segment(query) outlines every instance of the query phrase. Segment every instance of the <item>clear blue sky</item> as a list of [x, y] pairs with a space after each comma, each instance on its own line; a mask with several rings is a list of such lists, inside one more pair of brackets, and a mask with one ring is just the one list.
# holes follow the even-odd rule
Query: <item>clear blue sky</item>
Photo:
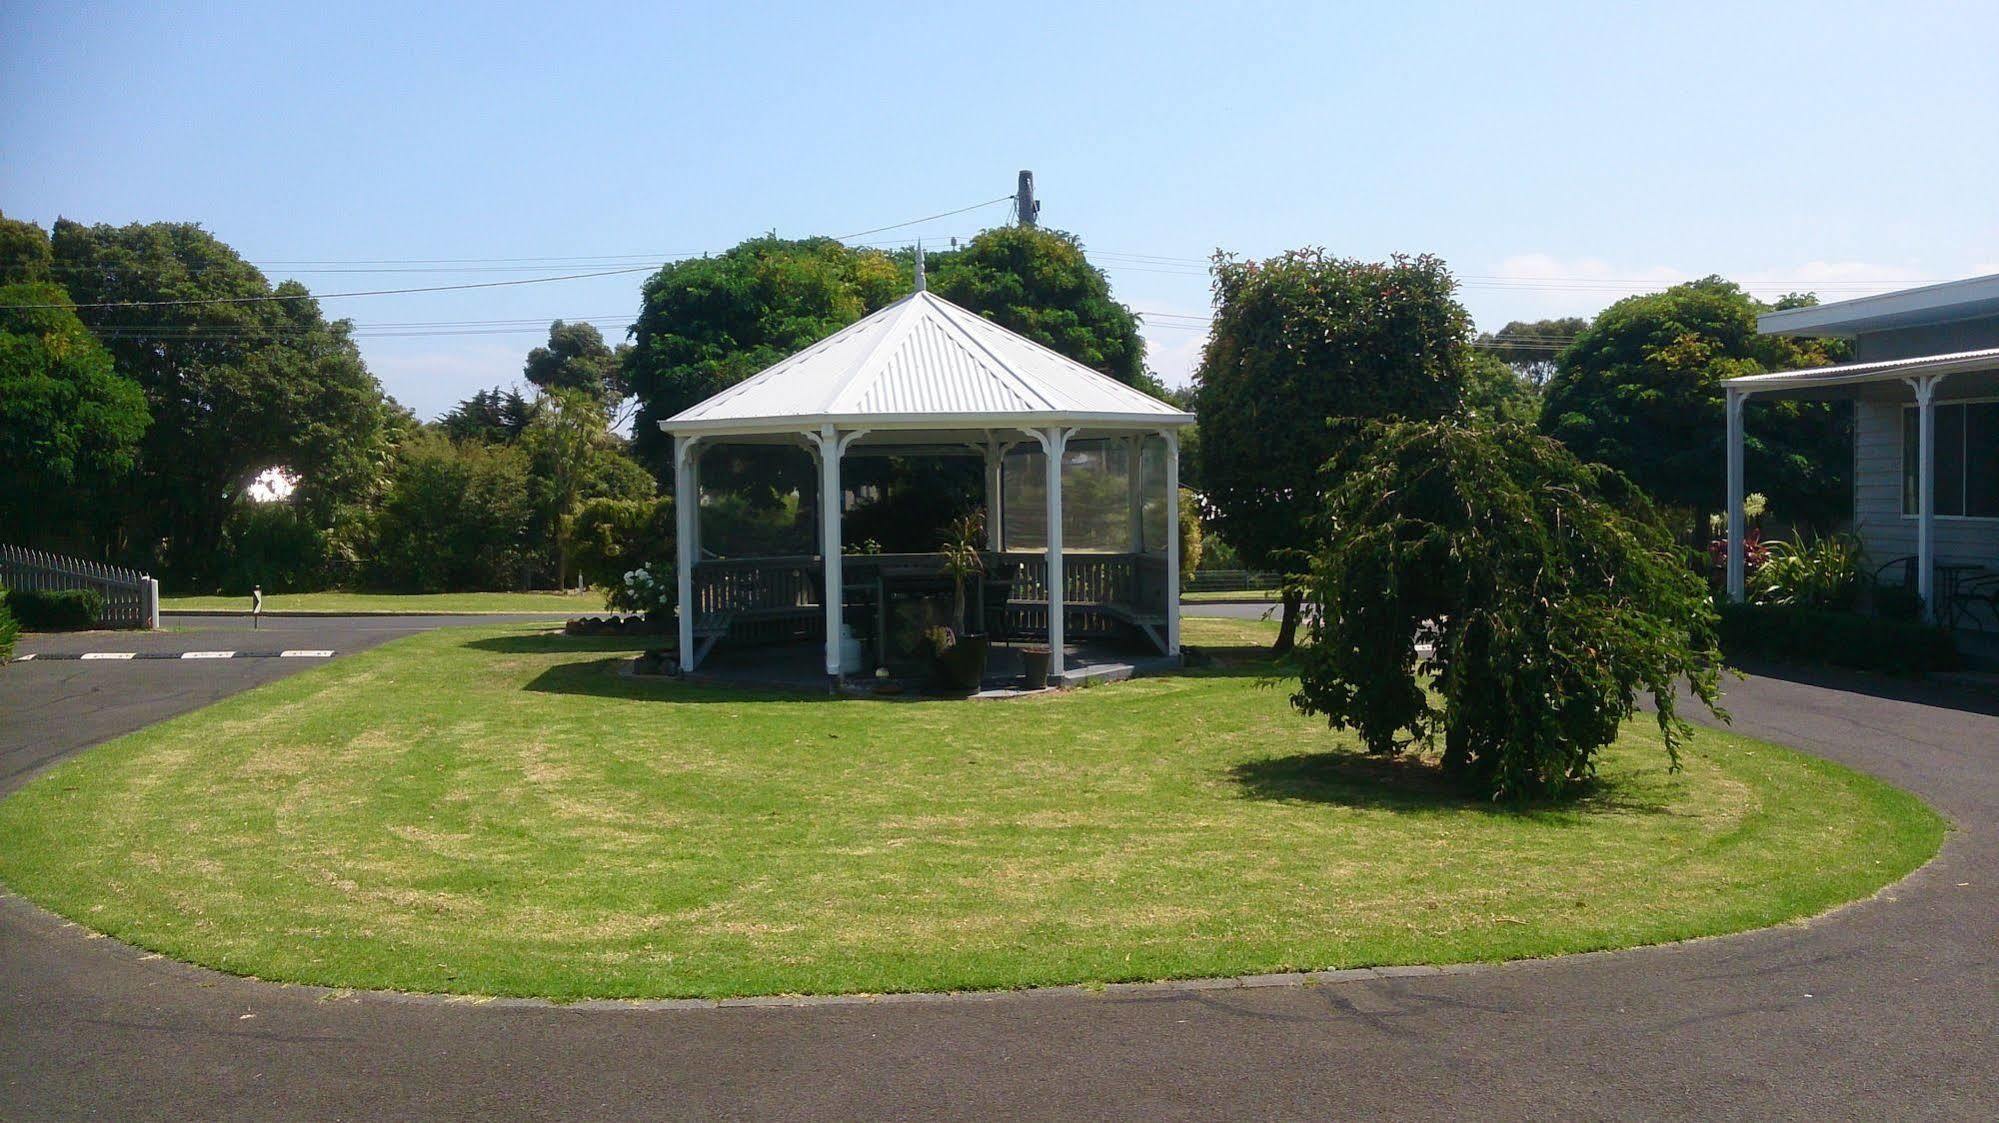
[[[41, 222], [197, 220], [258, 263], [484, 260], [477, 271], [311, 272], [298, 263], [267, 266], [324, 293], [583, 271], [552, 259], [717, 250], [758, 232], [838, 235], [963, 206], [1010, 192], [1017, 168], [1036, 171], [1045, 223], [1075, 232], [1108, 263], [1118, 296], [1145, 312], [1201, 315], [1209, 302], [1200, 259], [1218, 247], [1257, 256], [1308, 243], [1364, 258], [1428, 250], [1451, 262], [1481, 328], [1519, 317], [1591, 313], [1621, 293], [1712, 271], [1756, 283], [1759, 293], [1814, 287], [1830, 300], [1909, 282], [1999, 271], [1998, 6], [1909, 4], [1433, 5], [1111, 6], [997, 4], [644, 6], [202, 5], [167, 14], [145, 6], [10, 3], [0, 10], [0, 212]], [[479, 291], [327, 300], [327, 313], [356, 320], [370, 366], [398, 398], [430, 417], [479, 387], [510, 382], [550, 318], [593, 318], [616, 338], [637, 308], [636, 276]], [[1171, 382], [1184, 381], [1199, 350], [1199, 330], [1149, 325], [1153, 366]], [[1006, 218], [999, 206], [882, 236], [945, 239]], [[372, 325], [527, 320], [524, 330], [396, 336]]]

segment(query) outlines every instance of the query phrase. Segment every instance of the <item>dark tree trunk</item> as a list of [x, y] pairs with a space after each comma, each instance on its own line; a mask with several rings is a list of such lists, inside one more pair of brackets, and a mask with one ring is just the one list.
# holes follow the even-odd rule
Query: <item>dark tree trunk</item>
[[1273, 652], [1280, 655], [1287, 654], [1295, 649], [1297, 628], [1302, 614], [1303, 590], [1287, 589], [1282, 593], [1282, 613], [1279, 634], [1273, 646]]

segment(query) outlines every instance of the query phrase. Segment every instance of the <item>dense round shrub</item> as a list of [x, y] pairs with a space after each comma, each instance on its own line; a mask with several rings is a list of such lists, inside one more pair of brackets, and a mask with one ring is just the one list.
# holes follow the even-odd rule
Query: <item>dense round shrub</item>
[[1504, 800], [1553, 796], [1592, 775], [1598, 751], [1615, 739], [1642, 691], [1651, 694], [1672, 763], [1689, 728], [1675, 710], [1674, 686], [1685, 677], [1697, 699], [1714, 709], [1719, 694], [1715, 615], [1705, 584], [1643, 493], [1614, 471], [1584, 464], [1557, 443], [1513, 424], [1483, 429], [1446, 421], [1368, 425], [1329, 463], [1308, 580], [1309, 600], [1321, 607], [1299, 652], [1298, 708], [1360, 733], [1369, 751], [1386, 754], [1441, 745], [1442, 770], [1475, 793]]

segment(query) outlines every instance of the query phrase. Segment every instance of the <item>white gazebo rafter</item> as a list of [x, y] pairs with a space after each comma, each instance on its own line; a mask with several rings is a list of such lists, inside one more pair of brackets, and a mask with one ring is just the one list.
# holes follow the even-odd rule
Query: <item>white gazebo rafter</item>
[[[843, 619], [842, 462], [848, 455], [948, 453], [984, 458], [989, 551], [1007, 549], [1002, 516], [1002, 466], [1010, 450], [1038, 447], [1045, 462], [1047, 522], [1045, 591], [1047, 631], [1055, 675], [1061, 675], [1069, 588], [1063, 552], [1062, 464], [1072, 442], [1082, 440], [1124, 444], [1131, 483], [1131, 555], [1164, 563], [1162, 603], [1141, 621], [1170, 656], [1178, 656], [1178, 431], [1195, 417], [1033, 342], [925, 290], [920, 257], [915, 292], [659, 424], [674, 439], [681, 667], [691, 672], [702, 656], [696, 574], [703, 561], [698, 526], [700, 453], [722, 443], [803, 446], [818, 464], [819, 558], [828, 676], [841, 673], [839, 638]], [[1136, 455], [1156, 441], [1161, 449], [1165, 476], [1166, 539], [1148, 550], [1138, 510], [1143, 501]]]

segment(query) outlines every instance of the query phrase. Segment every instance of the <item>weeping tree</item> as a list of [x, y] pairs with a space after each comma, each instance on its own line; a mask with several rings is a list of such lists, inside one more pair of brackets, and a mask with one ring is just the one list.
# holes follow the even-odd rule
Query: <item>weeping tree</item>
[[1582, 462], [1558, 443], [1513, 424], [1490, 426], [1448, 421], [1369, 424], [1356, 430], [1324, 470], [1329, 489], [1311, 526], [1315, 541], [1307, 585], [1321, 612], [1312, 618], [1299, 657], [1298, 709], [1359, 732], [1368, 750], [1378, 755], [1441, 748], [1441, 770], [1474, 793], [1506, 801], [1558, 796], [1592, 775], [1599, 751], [1615, 739], [1642, 692], [1651, 695], [1672, 767], [1690, 728], [1675, 710], [1675, 686], [1684, 677], [1698, 701], [1719, 715], [1716, 617], [1703, 582], [1644, 493], [1615, 471]]

